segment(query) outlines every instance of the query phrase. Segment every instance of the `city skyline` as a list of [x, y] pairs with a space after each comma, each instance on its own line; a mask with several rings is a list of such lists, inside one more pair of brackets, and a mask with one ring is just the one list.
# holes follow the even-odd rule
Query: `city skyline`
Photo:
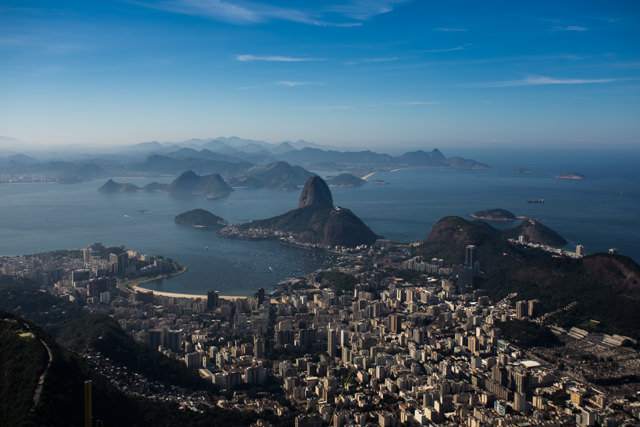
[[6, 2], [2, 9], [0, 86], [6, 100], [0, 108], [0, 144], [9, 144], [12, 137], [31, 146], [78, 145], [95, 146], [131, 144], [151, 140], [172, 141], [233, 135], [272, 142], [301, 139], [348, 149], [401, 147], [535, 147], [594, 148], [600, 146], [634, 149], [639, 143], [640, 60], [636, 48], [640, 7], [628, 2], [577, 2], [528, 4], [457, 2], [435, 5], [414, 1], [343, 1], [330, 4], [301, 5], [291, 2], [240, 2], [177, 0], [171, 1], [57, 2], [54, 7], [44, 1]]

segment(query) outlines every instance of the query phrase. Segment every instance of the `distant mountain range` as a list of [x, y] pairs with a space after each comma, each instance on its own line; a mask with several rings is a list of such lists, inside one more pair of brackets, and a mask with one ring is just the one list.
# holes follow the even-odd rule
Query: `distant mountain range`
[[[175, 176], [190, 170], [197, 174], [218, 174], [235, 186], [293, 189], [303, 184], [308, 177], [303, 170], [291, 171], [289, 182], [283, 182], [279, 179], [273, 184], [267, 176], [270, 172], [269, 166], [279, 168], [284, 162], [314, 170], [339, 170], [361, 176], [371, 172], [406, 168], [423, 167], [469, 169], [482, 170], [491, 168], [487, 164], [459, 157], [446, 157], [439, 150], [410, 152], [397, 156], [371, 151], [345, 151], [315, 144], [307, 141], [284, 142], [277, 144], [233, 137], [210, 139], [194, 139], [176, 143], [162, 143], [155, 141], [138, 144], [106, 154], [82, 155], [75, 153], [56, 159], [44, 159], [18, 154], [14, 154], [0, 159], [0, 168], [3, 176], [31, 176], [56, 180], [60, 183], [75, 183], [88, 180], [116, 176], [149, 176], [168, 175]], [[253, 179], [248, 177], [256, 177], [260, 182]]]

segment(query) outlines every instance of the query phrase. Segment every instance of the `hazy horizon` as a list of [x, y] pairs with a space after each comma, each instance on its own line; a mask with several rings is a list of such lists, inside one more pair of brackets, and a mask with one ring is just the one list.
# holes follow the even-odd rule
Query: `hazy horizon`
[[381, 152], [389, 147], [437, 147], [444, 150], [469, 147], [612, 148], [632, 148], [640, 144], [640, 56], [635, 45], [640, 32], [640, 6], [632, 2], [552, 2], [483, 4], [465, 1], [436, 4], [399, 0], [341, 0], [331, 4], [301, 4], [294, 2], [159, 1], [57, 2], [8, 0], [1, 8], [0, 51], [3, 57], [0, 80], [4, 101], [0, 107], [0, 134], [26, 147], [86, 146], [91, 147], [127, 145], [151, 140], [172, 141], [230, 135], [271, 142], [303, 140], [350, 149], [370, 148]]

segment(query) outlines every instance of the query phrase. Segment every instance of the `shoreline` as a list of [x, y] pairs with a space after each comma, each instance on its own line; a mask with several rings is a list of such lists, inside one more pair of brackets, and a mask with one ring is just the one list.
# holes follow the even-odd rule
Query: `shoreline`
[[[146, 288], [141, 285], [159, 280], [161, 280], [180, 275], [188, 271], [188, 267], [183, 266], [181, 270], [170, 274], [165, 274], [145, 279], [135, 284], [124, 284], [124, 290], [131, 292], [133, 291], [138, 292], [150, 292], [157, 296], [191, 299], [207, 299], [207, 295], [182, 293], [176, 292], [160, 291]], [[247, 298], [250, 296], [241, 296], [219, 295], [219, 298], [234, 301], [240, 299]]]
[[189, 267], [183, 266], [179, 271], [173, 273], [165, 274], [142, 279], [139, 281], [134, 280], [129, 283], [126, 282], [122, 283], [123, 289], [124, 290], [130, 289], [134, 289], [138, 287], [143, 284], [159, 280], [167, 279], [168, 278], [177, 276], [186, 273]]
[[[139, 292], [150, 292], [157, 296], [178, 298], [191, 299], [207, 299], [207, 295], [197, 294], [190, 294], [173, 292], [159, 291], [140, 287], [137, 285], [132, 287], [131, 286], [131, 290]], [[219, 295], [219, 299], [224, 299], [234, 301], [241, 299], [249, 298], [249, 296], [239, 296]]]

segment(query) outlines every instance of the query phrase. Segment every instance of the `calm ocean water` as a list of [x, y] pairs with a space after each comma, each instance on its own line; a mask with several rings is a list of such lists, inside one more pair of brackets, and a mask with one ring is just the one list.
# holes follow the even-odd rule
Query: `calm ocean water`
[[[225, 295], [249, 295], [260, 287], [269, 287], [283, 279], [307, 273], [330, 264], [332, 259], [320, 253], [293, 248], [266, 241], [241, 241], [217, 238], [214, 233], [175, 224], [172, 219], [179, 213], [199, 207], [209, 210], [231, 222], [242, 222], [276, 215], [296, 207], [299, 192], [282, 192], [267, 190], [237, 190], [227, 199], [211, 201], [198, 198], [175, 198], [161, 193], [101, 194], [96, 191], [104, 180], [71, 185], [32, 184], [26, 185], [0, 185], [0, 255], [26, 254], [65, 248], [79, 248], [98, 241], [111, 245], [122, 245], [148, 253], [168, 256], [189, 267], [189, 273], [146, 286], [160, 290], [199, 294], [215, 288]], [[490, 171], [469, 171], [418, 169], [378, 174], [374, 178], [386, 181], [387, 185], [368, 184], [358, 189], [332, 189], [335, 203], [352, 210], [377, 233], [398, 241], [423, 240], [438, 219], [447, 215], [458, 215], [469, 219], [469, 213], [488, 208], [505, 208], [516, 214], [539, 219], [565, 237], [571, 247], [582, 243], [589, 254], [617, 247], [621, 253], [640, 261], [640, 176], [637, 153], [608, 153], [607, 161], [602, 163], [602, 156], [588, 153], [562, 159], [555, 155], [552, 162], [543, 155], [489, 152], [472, 156], [495, 167]], [[582, 172], [588, 178], [581, 181], [558, 180], [553, 175], [568, 171]], [[513, 175], [509, 169], [525, 167], [536, 170], [534, 175]], [[152, 179], [120, 178], [116, 180], [145, 184]], [[527, 204], [526, 199], [544, 197], [545, 204]]]

